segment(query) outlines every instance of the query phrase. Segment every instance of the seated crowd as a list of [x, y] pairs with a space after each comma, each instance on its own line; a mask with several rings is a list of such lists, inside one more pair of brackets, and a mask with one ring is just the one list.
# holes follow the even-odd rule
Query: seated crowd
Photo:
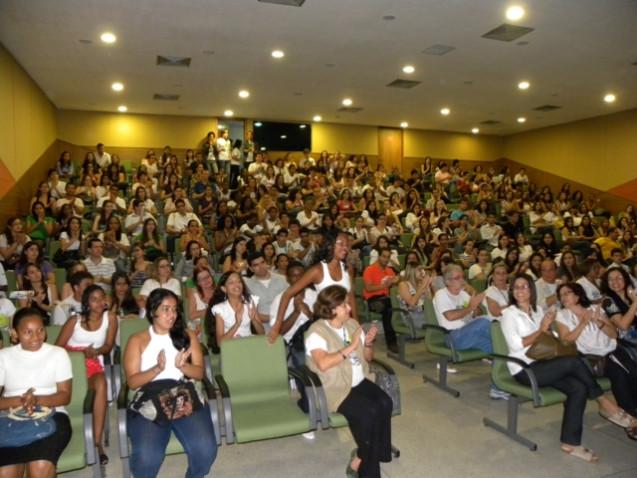
[[[457, 349], [476, 348], [491, 354], [491, 321], [500, 320], [511, 354], [531, 364], [542, 382], [568, 394], [561, 439], [564, 452], [593, 462], [598, 456], [581, 445], [581, 420], [587, 398], [598, 400], [601, 415], [626, 429], [629, 438], [637, 439], [637, 362], [629, 344], [637, 342], [637, 216], [632, 205], [614, 215], [599, 209], [599, 204], [566, 184], [557, 193], [531, 183], [525, 171], [464, 170], [460, 162], [433, 164], [429, 157], [405, 179], [397, 169], [386, 171], [382, 163], [372, 168], [366, 157], [323, 152], [315, 159], [307, 149], [297, 162], [288, 155], [272, 159], [250, 140], [231, 142], [227, 131], [207, 136], [202, 147], [178, 157], [168, 145], [159, 157], [150, 149], [135, 169], [127, 170], [118, 156], [107, 153], [101, 143], [77, 165], [66, 151], [34, 192], [27, 217], [12, 217], [0, 237], [0, 287], [8, 288], [6, 271], [15, 271], [11, 290], [24, 291], [14, 300], [0, 299], [1, 326], [11, 329], [11, 342], [0, 353], [0, 411], [19, 405], [31, 410], [38, 404], [56, 407], [56, 420], [61, 424], [72, 376], [64, 353], [44, 343], [44, 325], [62, 325], [56, 345], [85, 353], [89, 386], [97, 392], [93, 412], [95, 440], [102, 464], [109, 462], [101, 440], [108, 409], [103, 357], [118, 345], [118, 323], [145, 317], [152, 326], [131, 338], [123, 356], [129, 387], [143, 389], [163, 379], [203, 378], [201, 342], [215, 352], [222, 341], [264, 333], [272, 341], [283, 335], [292, 365], [307, 365], [339, 390], [327, 392], [330, 409], [345, 414], [358, 447], [347, 467], [349, 476], [380, 476], [379, 463], [391, 460], [387, 395], [368, 380], [377, 325], [364, 332], [356, 324], [372, 313], [380, 314], [387, 350], [397, 352], [397, 338], [392, 325], [392, 294], [398, 298], [406, 319], [419, 328], [425, 324], [423, 304], [432, 301], [438, 323], [451, 331], [446, 340]], [[214, 431], [189, 417], [165, 427], [131, 411], [129, 433], [132, 443], [131, 468], [153, 477], [159, 472], [171, 426], [181, 441], [189, 441], [189, 476], [205, 476], [217, 455]], [[555, 359], [560, 363], [533, 362], [524, 354], [542, 332], [554, 328], [565, 341], [574, 342], [581, 353], [602, 357], [616, 403], [605, 396], [580, 359]], [[59, 425], [58, 449], [39, 454], [31, 444], [15, 455], [0, 448], [0, 472], [42, 466], [49, 475], [68, 440], [67, 426]], [[54, 371], [12, 378], [14, 368], [32, 366], [37, 357]], [[360, 412], [373, 406], [382, 417], [371, 425]], [[528, 379], [512, 364], [509, 371], [522, 384]], [[491, 386], [490, 397], [507, 399], [507, 394]], [[66, 283], [60, 283], [58, 270], [66, 270]]]

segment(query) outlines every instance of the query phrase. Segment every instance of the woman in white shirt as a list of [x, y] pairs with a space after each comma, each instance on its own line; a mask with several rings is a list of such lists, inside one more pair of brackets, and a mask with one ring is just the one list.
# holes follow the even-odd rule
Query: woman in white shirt
[[28, 476], [47, 477], [55, 476], [57, 461], [72, 437], [70, 421], [64, 407], [70, 403], [72, 387], [72, 371], [71, 362], [67, 353], [64, 349], [45, 343], [46, 331], [41, 313], [37, 309], [25, 308], [20, 310], [14, 315], [11, 335], [17, 345], [0, 349], [0, 411], [5, 412], [12, 408], [24, 408], [30, 415], [38, 406], [51, 408], [56, 428], [52, 435], [20, 447], [0, 448], [0, 476], [22, 477], [27, 472]]
[[556, 322], [558, 334], [563, 341], [575, 343], [579, 352], [585, 355], [603, 357], [603, 370], [604, 376], [610, 379], [613, 393], [619, 405], [626, 413], [632, 417], [632, 422], [626, 430], [630, 439], [637, 440], [637, 404], [637, 364], [630, 355], [617, 340], [618, 333], [616, 328], [607, 317], [600, 305], [593, 305], [589, 300], [583, 287], [576, 283], [567, 283], [559, 286], [556, 293], [563, 307], [558, 312]]
[[589, 462], [595, 462], [600, 459], [593, 451], [581, 445], [583, 415], [588, 399], [594, 399], [598, 402], [600, 415], [614, 422], [623, 424], [627, 421], [616, 404], [606, 397], [589, 369], [579, 357], [559, 357], [549, 360], [535, 361], [525, 354], [543, 333], [550, 333], [551, 326], [556, 317], [556, 308], [550, 308], [545, 314], [537, 304], [537, 294], [533, 280], [527, 274], [519, 274], [513, 279], [510, 290], [510, 306], [504, 309], [501, 321], [502, 331], [509, 349], [509, 355], [526, 363], [526, 368], [514, 362], [508, 362], [509, 371], [515, 380], [529, 387], [531, 383], [526, 369], [533, 373], [540, 387], [551, 386], [567, 395], [562, 421], [561, 434], [561, 449], [566, 453]]
[[215, 290], [215, 284], [212, 272], [209, 267], [196, 267], [193, 273], [193, 281], [196, 287], [194, 288], [188, 288], [188, 302], [189, 318], [188, 329], [195, 330], [198, 335], [201, 330], [201, 321], [205, 319], [208, 306], [213, 297]]
[[508, 269], [505, 263], [499, 262], [494, 265], [493, 270], [490, 276], [490, 284], [486, 291], [485, 298], [483, 304], [486, 310], [486, 314], [490, 321], [498, 319], [502, 316], [502, 310], [509, 306], [509, 298], [508, 293], [509, 289], [508, 282]]
[[143, 284], [138, 297], [140, 308], [145, 309], [146, 300], [152, 291], [159, 288], [169, 289], [179, 297], [181, 297], [181, 285], [179, 281], [172, 276], [172, 269], [171, 264], [168, 258], [164, 256], [161, 256], [154, 261], [151, 274], [151, 278], [147, 279]]
[[212, 301], [211, 311], [215, 319], [215, 327], [217, 344], [221, 345], [222, 340], [251, 336], [253, 327], [257, 335], [265, 334], [263, 323], [269, 318], [256, 311], [259, 300], [258, 296], [250, 294], [240, 274], [231, 271], [223, 274], [220, 279]]

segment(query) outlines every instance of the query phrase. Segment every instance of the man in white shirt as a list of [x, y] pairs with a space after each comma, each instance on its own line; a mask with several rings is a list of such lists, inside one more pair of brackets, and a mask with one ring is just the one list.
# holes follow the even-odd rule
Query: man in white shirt
[[78, 271], [70, 276], [69, 280], [73, 293], [73, 294], [57, 304], [54, 310], [53, 317], [53, 325], [64, 325], [71, 316], [74, 315], [79, 314], [81, 310], [81, 300], [84, 290], [88, 287], [93, 284], [93, 277], [89, 272], [83, 271]]
[[493, 353], [490, 329], [490, 322], [487, 318], [475, 316], [485, 296], [485, 292], [471, 296], [464, 290], [465, 282], [462, 268], [455, 264], [449, 264], [444, 274], [445, 287], [437, 291], [433, 300], [436, 317], [439, 324], [451, 331], [445, 338], [449, 346], [452, 342], [456, 350], [479, 349], [486, 353]]
[[51, 169], [48, 173], [48, 182], [50, 190], [51, 197], [56, 200], [60, 199], [64, 196], [66, 187], [66, 182], [59, 179], [59, 174], [56, 169]]
[[96, 146], [96, 150], [95, 157], [98, 164], [102, 170], [106, 169], [111, 163], [111, 155], [104, 151], [104, 144], [100, 142]]
[[289, 255], [295, 253], [292, 243], [288, 239], [288, 233], [287, 229], [279, 229], [276, 233], [276, 240], [272, 244], [275, 250], [275, 254], [278, 256], [280, 254], [285, 254]]
[[119, 196], [119, 189], [117, 185], [111, 185], [109, 188], [108, 195], [103, 197], [98, 200], [97, 205], [98, 208], [102, 208], [105, 201], [110, 201], [114, 203], [116, 207], [116, 211], [121, 214], [126, 212], [126, 202], [123, 198]]
[[320, 225], [320, 216], [314, 209], [315, 203], [314, 199], [309, 197], [305, 199], [304, 205], [304, 209], [298, 213], [296, 217], [301, 227], [305, 227], [311, 232], [319, 229]]
[[218, 161], [221, 169], [227, 174], [229, 173], [229, 162], [231, 158], [231, 143], [228, 136], [228, 130], [223, 130], [220, 135], [217, 139], [216, 143], [218, 154]]
[[150, 213], [145, 211], [144, 201], [136, 198], [133, 202], [133, 212], [126, 217], [124, 225], [126, 232], [130, 236], [135, 236], [142, 233], [144, 221], [149, 218], [156, 220]]
[[299, 162], [299, 167], [302, 169], [309, 169], [315, 166], [316, 165], [316, 161], [314, 159], [311, 155], [310, 150], [306, 148], [303, 152], [303, 155]]
[[172, 235], [178, 236], [182, 234], [191, 220], [196, 220], [201, 226], [201, 222], [195, 213], [186, 211], [186, 205], [184, 199], [176, 199], [175, 206], [177, 207], [175, 212], [170, 213], [166, 224], [168, 233]]
[[258, 223], [258, 217], [256, 213], [251, 213], [246, 220], [246, 222], [239, 227], [239, 233], [249, 239], [254, 238], [258, 235], [262, 233], [263, 229], [262, 225]]
[[89, 273], [93, 274], [94, 282], [101, 287], [108, 293], [111, 289], [111, 278], [116, 270], [115, 265], [113, 260], [102, 255], [103, 251], [103, 244], [101, 240], [94, 238], [89, 241], [88, 247], [89, 249], [89, 255], [83, 262], [86, 266]]
[[54, 209], [54, 213], [57, 214], [61, 211], [62, 207], [66, 204], [70, 204], [72, 208], [74, 215], [81, 218], [84, 210], [84, 204], [82, 200], [76, 196], [76, 188], [75, 184], [68, 182], [65, 187], [65, 196], [59, 199], [55, 202]]
[[288, 284], [285, 278], [278, 274], [271, 272], [262, 252], [258, 251], [251, 254], [248, 258], [248, 264], [254, 276], [244, 279], [250, 293], [259, 297], [259, 301], [257, 307], [258, 312], [264, 316], [269, 317], [271, 310], [271, 305], [275, 297], [288, 288]]
[[558, 300], [556, 292], [560, 282], [557, 278], [557, 267], [554, 261], [548, 258], [547, 258], [542, 261], [540, 270], [541, 276], [535, 283], [537, 294], [537, 305], [545, 309], [557, 304]]
[[263, 154], [259, 152], [255, 157], [255, 162], [251, 163], [248, 167], [248, 174], [256, 178], [257, 180], [265, 173], [266, 165], [263, 158]]
[[494, 213], [489, 213], [487, 217], [487, 222], [480, 227], [480, 235], [482, 240], [487, 241], [490, 247], [494, 248], [498, 246], [498, 241], [499, 237], [502, 232], [502, 228], [496, 222], [496, 217]]

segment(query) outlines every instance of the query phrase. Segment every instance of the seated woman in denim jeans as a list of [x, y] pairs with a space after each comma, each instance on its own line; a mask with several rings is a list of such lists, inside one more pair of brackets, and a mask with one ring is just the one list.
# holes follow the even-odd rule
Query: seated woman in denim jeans
[[[138, 389], [154, 381], [168, 379], [177, 381], [186, 378], [201, 380], [204, 375], [203, 354], [195, 333], [186, 329], [182, 318], [177, 296], [169, 290], [160, 288], [152, 291], [147, 300], [147, 316], [151, 324], [148, 330], [135, 334], [129, 339], [124, 356], [124, 365], [128, 386], [132, 389]], [[209, 408], [205, 405], [189, 415], [175, 420], [165, 421], [152, 421], [129, 409], [128, 414], [128, 432], [132, 449], [130, 464], [133, 477], [154, 477], [158, 475], [172, 431], [182, 445], [188, 457], [188, 468], [185, 476], [191, 478], [202, 477], [208, 474], [217, 454], [217, 445]]]

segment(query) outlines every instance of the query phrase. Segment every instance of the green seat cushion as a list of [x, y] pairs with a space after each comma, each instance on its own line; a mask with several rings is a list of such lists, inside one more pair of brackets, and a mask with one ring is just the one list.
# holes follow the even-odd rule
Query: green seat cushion
[[259, 400], [252, 403], [244, 402], [232, 405], [232, 413], [237, 443], [241, 443], [304, 433], [311, 429], [309, 417], [301, 411], [293, 400], [283, 397], [266, 400]]
[[611, 383], [609, 379], [607, 378], [596, 378], [597, 382], [602, 389], [602, 390], [607, 391], [609, 391], [611, 388]]
[[336, 428], [348, 426], [348, 423], [344, 415], [343, 415], [339, 413], [330, 413], [328, 417], [329, 421], [329, 424], [331, 428]]
[[70, 417], [71, 425], [73, 431], [70, 442], [58, 460], [57, 469], [58, 473], [61, 473], [84, 468], [86, 466], [84, 437], [83, 430], [83, 419], [82, 414]]

